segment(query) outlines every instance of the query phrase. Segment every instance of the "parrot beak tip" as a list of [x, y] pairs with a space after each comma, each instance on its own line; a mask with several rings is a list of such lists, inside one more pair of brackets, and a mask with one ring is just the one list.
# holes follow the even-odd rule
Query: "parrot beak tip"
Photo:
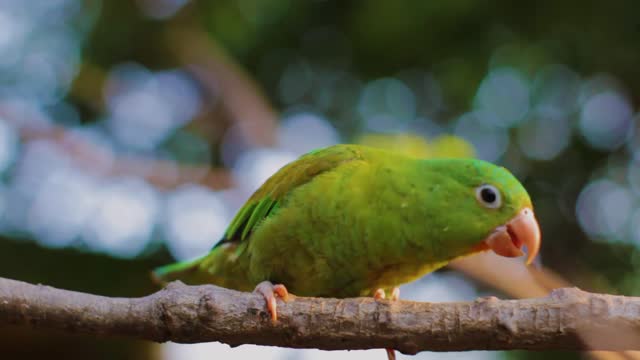
[[507, 257], [518, 257], [525, 254], [521, 249], [523, 246], [527, 246], [527, 254], [526, 265], [531, 264], [539, 251], [541, 234], [538, 223], [531, 208], [524, 208], [513, 218], [504, 225], [498, 227], [486, 238], [484, 242], [489, 249], [493, 250], [496, 254]]

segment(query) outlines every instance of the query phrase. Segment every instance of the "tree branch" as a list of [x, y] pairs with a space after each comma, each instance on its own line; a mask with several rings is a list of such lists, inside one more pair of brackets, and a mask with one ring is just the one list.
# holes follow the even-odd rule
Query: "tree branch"
[[[484, 283], [510, 296], [517, 298], [529, 298], [544, 297], [555, 289], [574, 286], [566, 280], [551, 270], [542, 266], [527, 266], [519, 259], [501, 257], [491, 252], [485, 252], [469, 257], [465, 257], [452, 261], [448, 266], [476, 280]], [[608, 351], [591, 351], [584, 354], [595, 360], [640, 360], [640, 351], [632, 351], [614, 352]], [[585, 344], [585, 348], [594, 348], [590, 343], [592, 338], [586, 332], [581, 338]], [[627, 335], [612, 332], [607, 337]]]
[[584, 338], [588, 337], [589, 348], [599, 350], [640, 350], [640, 298], [587, 293], [576, 288], [565, 288], [553, 291], [548, 297], [522, 300], [501, 300], [491, 297], [469, 302], [439, 303], [376, 301], [370, 298], [338, 299], [312, 298], [295, 298], [287, 303], [280, 303], [278, 324], [271, 323], [261, 296], [217, 287], [212, 285], [188, 286], [178, 282], [171, 283], [167, 288], [142, 298], [111, 298], [64, 290], [0, 278], [0, 326], [14, 325], [96, 335], [121, 336], [162, 342], [169, 341], [188, 343], [219, 341], [232, 345], [253, 344], [332, 350], [347, 349], [394, 348], [409, 354], [425, 351], [500, 350], [516, 349], [539, 350], [548, 349], [585, 350]]

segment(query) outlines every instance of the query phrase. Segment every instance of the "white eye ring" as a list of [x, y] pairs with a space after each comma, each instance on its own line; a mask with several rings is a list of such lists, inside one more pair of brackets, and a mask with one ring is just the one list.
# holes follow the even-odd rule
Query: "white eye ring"
[[502, 204], [502, 197], [500, 192], [494, 185], [485, 184], [476, 188], [476, 198], [480, 204], [488, 208], [495, 209], [499, 208]]

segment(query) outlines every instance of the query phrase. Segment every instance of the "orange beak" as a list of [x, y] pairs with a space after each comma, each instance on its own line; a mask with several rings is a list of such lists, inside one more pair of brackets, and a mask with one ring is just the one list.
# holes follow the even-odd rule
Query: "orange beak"
[[523, 246], [527, 246], [527, 257], [526, 264], [529, 265], [537, 255], [540, 247], [541, 237], [540, 228], [532, 210], [529, 208], [524, 208], [513, 218], [504, 225], [497, 227], [483, 242], [486, 246], [497, 254], [506, 257], [518, 257], [525, 254], [521, 249]]

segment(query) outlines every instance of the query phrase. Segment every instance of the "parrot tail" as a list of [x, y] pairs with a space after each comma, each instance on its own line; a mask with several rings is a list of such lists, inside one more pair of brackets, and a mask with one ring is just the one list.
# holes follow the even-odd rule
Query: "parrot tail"
[[247, 277], [248, 271], [247, 269], [248, 265], [247, 261], [238, 260], [237, 244], [219, 243], [220, 246], [216, 245], [209, 253], [201, 257], [195, 259], [171, 264], [157, 268], [151, 273], [152, 280], [157, 284], [163, 286], [172, 281], [179, 280], [189, 285], [211, 284], [243, 291], [250, 291], [257, 285]]
[[198, 272], [198, 267], [201, 261], [204, 257], [194, 259], [175, 263], [159, 267], [152, 271], [151, 276], [153, 282], [160, 285], [164, 285], [171, 281], [180, 280], [190, 283], [197, 280], [193, 278], [196, 277]]

